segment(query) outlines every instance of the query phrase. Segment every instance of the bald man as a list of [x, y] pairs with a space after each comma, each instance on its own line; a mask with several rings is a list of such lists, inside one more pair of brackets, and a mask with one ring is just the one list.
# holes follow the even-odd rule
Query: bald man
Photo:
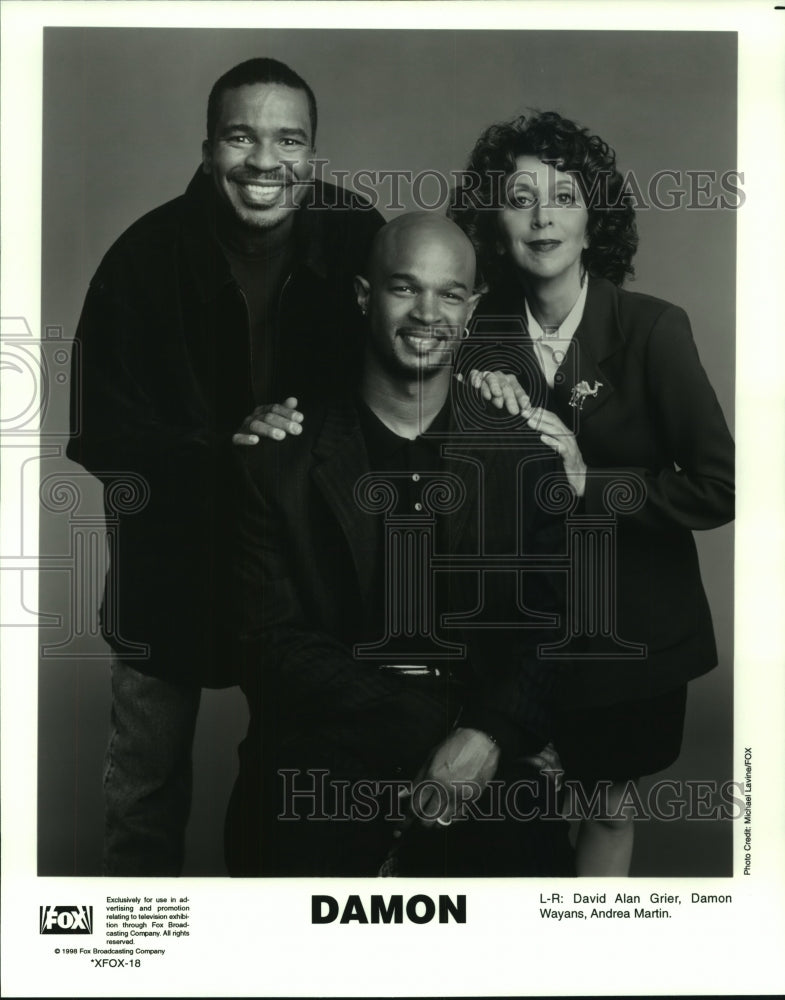
[[[560, 525], [538, 507], [533, 494], [542, 475], [560, 475], [558, 459], [528, 431], [516, 436], [522, 450], [483, 442], [483, 457], [457, 454], [462, 414], [477, 407], [477, 397], [453, 375], [452, 359], [476, 303], [474, 252], [467, 238], [451, 221], [432, 213], [412, 213], [388, 223], [376, 235], [366, 274], [356, 278], [357, 302], [368, 323], [356, 392], [351, 398], [303, 402], [303, 433], [280, 444], [241, 450], [245, 487], [238, 521], [239, 612], [244, 654], [243, 685], [252, 715], [227, 820], [226, 862], [232, 875], [571, 875], [565, 824], [556, 817], [540, 767], [549, 761], [550, 705], [554, 696], [554, 671], [536, 661], [532, 631], [486, 625], [510, 620], [524, 608], [554, 611], [559, 596], [545, 573], [519, 595], [515, 587], [481, 586], [478, 572], [448, 572], [452, 557], [489, 552], [554, 552], [560, 544]], [[484, 601], [485, 627], [446, 628], [445, 614], [472, 616]]]

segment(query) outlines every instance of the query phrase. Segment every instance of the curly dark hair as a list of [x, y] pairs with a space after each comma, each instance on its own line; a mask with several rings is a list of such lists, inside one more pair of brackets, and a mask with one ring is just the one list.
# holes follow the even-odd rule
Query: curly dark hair
[[587, 205], [589, 248], [583, 251], [582, 264], [590, 275], [606, 278], [619, 285], [635, 272], [631, 262], [638, 245], [635, 211], [616, 165], [615, 152], [600, 137], [553, 111], [534, 113], [488, 127], [476, 143], [461, 181], [454, 193], [449, 215], [470, 237], [477, 253], [480, 276], [491, 288], [509, 277], [510, 262], [498, 253], [497, 213], [505, 202], [504, 179], [516, 172], [516, 159], [521, 156], [534, 156], [573, 176]]

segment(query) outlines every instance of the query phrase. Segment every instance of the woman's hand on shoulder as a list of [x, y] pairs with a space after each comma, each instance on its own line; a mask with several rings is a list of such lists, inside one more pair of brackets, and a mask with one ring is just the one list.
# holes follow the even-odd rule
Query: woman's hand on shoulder
[[513, 415], [521, 414], [524, 408], [530, 407], [530, 401], [529, 397], [520, 385], [514, 374], [500, 371], [482, 371], [475, 369], [470, 372], [469, 380], [472, 387], [480, 391], [482, 398], [491, 403], [499, 409], [506, 408], [509, 413]]
[[540, 407], [531, 408], [522, 414], [530, 428], [539, 432], [541, 441], [556, 452], [561, 457], [567, 479], [578, 497], [582, 497], [585, 493], [587, 469], [574, 434], [570, 431], [557, 415]]
[[470, 385], [481, 392], [482, 397], [500, 409], [505, 408], [513, 415], [520, 414], [530, 428], [538, 432], [543, 443], [554, 450], [561, 457], [567, 479], [578, 497], [584, 496], [587, 469], [574, 435], [555, 414], [541, 407], [532, 407], [530, 399], [513, 374], [496, 371], [471, 370], [470, 375]]

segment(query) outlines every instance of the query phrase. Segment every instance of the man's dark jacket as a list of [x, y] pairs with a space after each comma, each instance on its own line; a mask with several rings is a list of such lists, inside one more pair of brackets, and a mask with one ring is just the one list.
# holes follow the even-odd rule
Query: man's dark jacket
[[[375, 780], [413, 777], [455, 722], [426, 686], [383, 672], [376, 661], [354, 656], [354, 643], [381, 638], [367, 633], [374, 603], [383, 516], [358, 506], [356, 486], [371, 469], [357, 412], [349, 399], [311, 409], [301, 437], [289, 439], [278, 449], [270, 441], [238, 453], [244, 468], [238, 523], [237, 563], [239, 624], [243, 642], [243, 686], [252, 712], [249, 733], [241, 751], [241, 773], [229, 817], [227, 852], [231, 871], [253, 874], [263, 820], [258, 814], [262, 785], [275, 781], [276, 767], [328, 768], [333, 777]], [[486, 627], [492, 622], [524, 621], [521, 605], [556, 620], [560, 605], [559, 575], [547, 572], [548, 555], [563, 554], [563, 523], [535, 498], [546, 477], [556, 484], [563, 478], [559, 459], [532, 434], [485, 434], [479, 439], [464, 424], [449, 442], [441, 470], [454, 476], [461, 502], [442, 519], [435, 551], [443, 556], [486, 555], [483, 587], [480, 567], [441, 573], [434, 587], [437, 629], [441, 638], [466, 643], [466, 654], [451, 663], [466, 679], [460, 725], [485, 731], [499, 743], [505, 763], [541, 749], [547, 740], [560, 669], [535, 657], [540, 628]], [[525, 554], [545, 556], [544, 571], [488, 573], [494, 556]], [[484, 627], [445, 627], [438, 624], [439, 613], [468, 613], [482, 606]], [[463, 400], [462, 413], [477, 409], [461, 387], [452, 398]]]
[[[72, 437], [66, 454], [98, 477], [108, 487], [126, 472], [144, 478], [147, 496], [141, 511], [120, 515], [102, 609], [103, 634], [115, 651], [144, 673], [219, 686], [233, 681], [232, 652], [229, 645], [226, 530], [231, 518], [232, 477], [231, 436], [256, 405], [252, 394], [249, 320], [244, 298], [215, 237], [215, 198], [212, 179], [198, 171], [183, 195], [149, 213], [132, 225], [108, 251], [91, 282], [76, 335], [79, 394], [72, 396]], [[359, 320], [351, 279], [363, 270], [372, 237], [383, 221], [379, 215], [350, 193], [316, 182], [294, 217], [295, 261], [279, 295], [275, 400], [307, 396], [315, 386], [339, 377]]]

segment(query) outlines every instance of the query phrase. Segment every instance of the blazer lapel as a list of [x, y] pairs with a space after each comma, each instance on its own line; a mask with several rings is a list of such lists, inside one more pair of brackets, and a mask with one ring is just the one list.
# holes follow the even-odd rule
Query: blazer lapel
[[615, 391], [605, 362], [623, 346], [624, 340], [618, 319], [616, 304], [616, 290], [612, 283], [604, 279], [590, 278], [585, 311], [560, 370], [565, 378], [558, 380], [552, 391], [558, 412], [571, 417], [570, 424], [591, 418], [607, 401]]
[[349, 546], [361, 594], [365, 603], [369, 600], [372, 590], [382, 513], [372, 513], [362, 509], [355, 496], [355, 487], [360, 478], [369, 472], [369, 463], [360, 427], [352, 406], [347, 403], [329, 407], [321, 433], [314, 449], [314, 456], [318, 461], [311, 473], [313, 481], [322, 494], [335, 517]]

